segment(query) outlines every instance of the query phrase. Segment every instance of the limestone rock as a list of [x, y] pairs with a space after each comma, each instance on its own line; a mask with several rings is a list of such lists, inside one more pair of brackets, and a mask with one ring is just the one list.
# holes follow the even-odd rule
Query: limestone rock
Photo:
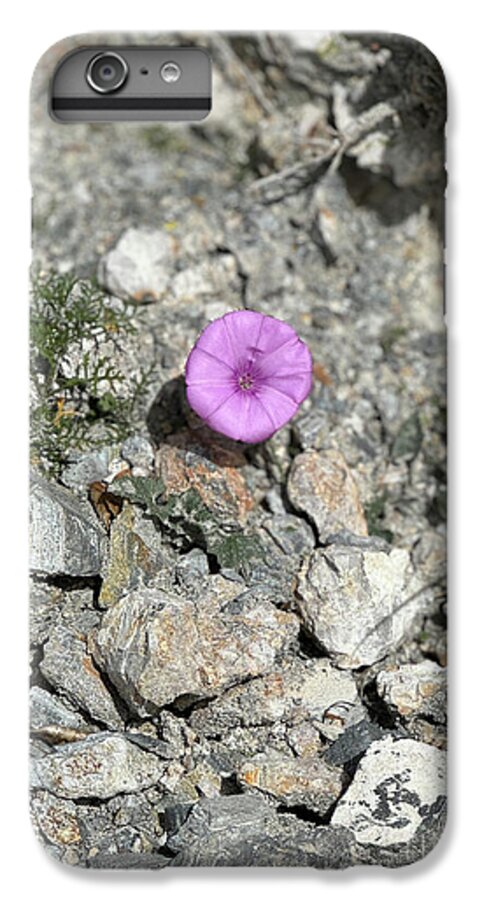
[[99, 574], [105, 543], [105, 535], [98, 523], [92, 510], [87, 504], [82, 502], [65, 488], [34, 475], [32, 479], [30, 498], [31, 549], [30, 556], [31, 570], [44, 574], [88, 577]]
[[[141, 516], [132, 505], [125, 503], [120, 514], [113, 519], [110, 531], [109, 551], [103, 569], [103, 579], [99, 597], [99, 606], [104, 608], [114, 605], [121, 596], [138, 586], [148, 581], [156, 571], [156, 553], [143, 539], [142, 533], [143, 529], [140, 522]], [[154, 532], [154, 526], [149, 521], [148, 525]]]
[[57, 796], [69, 799], [89, 798], [90, 797], [104, 799], [123, 793], [130, 793], [140, 791], [157, 783], [165, 771], [165, 764], [154, 754], [142, 751], [125, 737], [120, 735], [100, 735], [91, 736], [80, 742], [60, 747], [42, 759], [32, 760], [31, 787], [45, 789]]
[[133, 299], [139, 301], [161, 298], [167, 288], [176, 263], [177, 240], [166, 231], [143, 228], [129, 228], [120, 238], [116, 246], [102, 257], [98, 269], [98, 282], [111, 293], [124, 299]]
[[400, 715], [406, 718], [416, 715], [427, 716], [438, 722], [444, 722], [446, 718], [446, 670], [436, 663], [428, 660], [415, 664], [404, 664], [383, 670], [377, 675], [376, 683], [378, 695], [394, 710]]
[[446, 793], [445, 776], [445, 754], [433, 747], [410, 739], [397, 741], [390, 737], [373, 743], [359, 764], [352, 783], [339, 802], [332, 817], [332, 825], [348, 827], [353, 832], [357, 842], [383, 848], [405, 844], [415, 837], [418, 828], [428, 822], [436, 813]]
[[198, 596], [191, 598], [144, 588], [126, 595], [105, 614], [101, 627], [92, 639], [95, 658], [132, 708], [142, 716], [175, 701], [185, 704], [201, 698], [214, 696], [238, 681], [264, 673], [272, 668], [278, 655], [288, 649], [298, 634], [299, 623], [294, 615], [279, 610], [268, 601], [259, 601], [249, 596], [235, 600], [240, 593], [239, 585], [220, 576], [213, 576], [205, 581]]
[[106, 686], [87, 649], [86, 642], [72, 630], [62, 625], [57, 625], [52, 631], [44, 649], [44, 655], [40, 665], [42, 673], [52, 686], [64, 694], [76, 705], [87, 712], [91, 718], [115, 730], [123, 728], [123, 721]]
[[311, 720], [323, 736], [333, 740], [342, 732], [348, 711], [356, 707], [359, 701], [355, 682], [351, 674], [337, 670], [326, 660], [302, 660], [295, 659], [272, 672], [230, 689], [203, 709], [196, 710], [191, 714], [190, 723], [195, 730], [208, 737], [224, 736], [240, 723], [244, 728], [257, 727], [278, 722], [284, 722], [294, 725]]
[[306, 514], [316, 527], [320, 541], [324, 544], [331, 535], [341, 531], [349, 531], [362, 536], [367, 536], [367, 525], [359, 497], [356, 483], [341, 453], [335, 449], [322, 451], [308, 450], [296, 456], [288, 476], [287, 489], [289, 498], [296, 510]]
[[62, 799], [44, 791], [40, 791], [32, 798], [31, 810], [34, 827], [38, 828], [44, 837], [55, 845], [63, 848], [81, 843], [81, 834], [77, 817], [77, 810], [75, 804], [71, 801]]
[[353, 863], [353, 838], [345, 828], [316, 827], [290, 814], [279, 815], [262, 797], [233, 795], [213, 799], [202, 799], [190, 808], [180, 807], [167, 811], [168, 849], [176, 853], [173, 866], [316, 866], [322, 868], [344, 868]]
[[196, 492], [200, 501], [216, 522], [238, 528], [245, 524], [248, 512], [253, 508], [254, 503], [241, 470], [236, 464], [237, 458], [226, 453], [226, 461], [219, 464], [205, 456], [191, 450], [163, 444], [159, 449], [156, 456], [156, 464], [157, 472], [164, 485], [163, 501], [170, 497], [185, 494], [188, 490]]
[[413, 625], [423, 606], [423, 598], [417, 593], [412, 594], [408, 583], [412, 572], [409, 554], [405, 549], [393, 549], [388, 553], [338, 545], [316, 550], [303, 566], [298, 583], [298, 609], [307, 630], [340, 666], [354, 669], [364, 665], [369, 665], [382, 658], [402, 641]]
[[96, 732], [97, 728], [87, 723], [81, 715], [68, 707], [57, 698], [44, 689], [34, 685], [30, 690], [30, 729], [33, 735], [38, 736], [43, 740], [52, 743], [57, 743], [65, 741], [81, 740], [90, 734]]
[[343, 779], [341, 770], [330, 766], [318, 757], [311, 757], [294, 759], [278, 753], [270, 752], [260, 754], [245, 763], [237, 778], [245, 790], [259, 791], [287, 806], [303, 806], [316, 812], [320, 815], [325, 815], [340, 795], [343, 787]]

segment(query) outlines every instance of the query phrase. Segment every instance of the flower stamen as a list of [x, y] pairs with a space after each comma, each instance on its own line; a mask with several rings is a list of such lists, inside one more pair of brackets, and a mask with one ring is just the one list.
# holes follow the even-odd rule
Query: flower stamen
[[245, 372], [239, 376], [238, 382], [241, 389], [246, 391], [252, 389], [254, 383], [254, 379], [251, 373]]

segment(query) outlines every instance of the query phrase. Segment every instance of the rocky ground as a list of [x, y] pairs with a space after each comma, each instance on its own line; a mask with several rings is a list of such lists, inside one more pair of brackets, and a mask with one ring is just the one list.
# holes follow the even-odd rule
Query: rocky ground
[[[399, 866], [422, 858], [436, 843], [445, 818], [445, 339], [442, 310], [443, 80], [435, 60], [420, 46], [394, 36], [202, 36], [214, 59], [214, 110], [200, 125], [54, 125], [45, 111], [47, 78], [56, 62], [75, 42], [53, 48], [38, 68], [33, 90], [32, 167], [34, 198], [34, 249], [32, 314], [31, 796], [33, 825], [51, 855], [70, 864], [98, 868], [228, 865], [345, 867], [359, 863]], [[314, 389], [294, 420], [263, 445], [242, 447], [211, 432], [186, 406], [183, 376], [185, 359], [199, 332], [212, 318], [246, 306], [287, 320], [308, 344], [314, 359]], [[111, 36], [111, 42], [162, 42], [162, 36]]]

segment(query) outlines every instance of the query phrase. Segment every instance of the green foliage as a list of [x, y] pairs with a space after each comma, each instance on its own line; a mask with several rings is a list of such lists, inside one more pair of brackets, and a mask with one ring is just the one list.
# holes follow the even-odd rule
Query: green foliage
[[115, 493], [133, 503], [140, 505], [145, 508], [150, 516], [164, 520], [165, 516], [163, 508], [166, 504], [161, 504], [158, 502], [164, 492], [164, 485], [161, 479], [157, 478], [128, 476], [116, 482]]
[[211, 551], [216, 557], [220, 566], [222, 567], [244, 572], [254, 561], [264, 559], [264, 553], [260, 541], [253, 535], [240, 533], [230, 535], [215, 544], [211, 547]]
[[90, 449], [108, 441], [114, 442], [122, 440], [131, 432], [134, 409], [146, 392], [152, 370], [147, 370], [127, 379], [112, 360], [99, 352], [91, 353], [83, 350], [87, 341], [98, 347], [108, 338], [112, 339], [135, 330], [126, 304], [119, 302], [115, 308], [108, 305], [104, 294], [94, 282], [54, 272], [45, 277], [34, 277], [32, 284], [30, 331], [32, 365], [33, 397], [31, 419], [31, 444], [34, 463], [44, 470], [46, 474], [57, 476], [69, 451]]
[[116, 482], [115, 493], [133, 503], [138, 504], [144, 508], [149, 516], [155, 519], [171, 540], [186, 547], [201, 546], [215, 557], [221, 567], [245, 572], [254, 561], [264, 559], [263, 547], [255, 536], [240, 532], [225, 534], [221, 525], [217, 521], [196, 490], [191, 489], [179, 494], [173, 494], [164, 500], [164, 484], [160, 478], [129, 476]]

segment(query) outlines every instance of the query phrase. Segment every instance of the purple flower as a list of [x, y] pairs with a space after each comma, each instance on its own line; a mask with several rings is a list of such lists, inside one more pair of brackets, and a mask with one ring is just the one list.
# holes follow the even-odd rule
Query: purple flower
[[186, 365], [187, 398], [192, 408], [214, 430], [236, 440], [253, 443], [264, 440], [273, 434], [290, 420], [309, 393], [312, 381], [312, 361], [310, 351], [290, 325], [271, 316], [249, 310], [231, 312], [215, 320], [204, 329], [190, 353]]

